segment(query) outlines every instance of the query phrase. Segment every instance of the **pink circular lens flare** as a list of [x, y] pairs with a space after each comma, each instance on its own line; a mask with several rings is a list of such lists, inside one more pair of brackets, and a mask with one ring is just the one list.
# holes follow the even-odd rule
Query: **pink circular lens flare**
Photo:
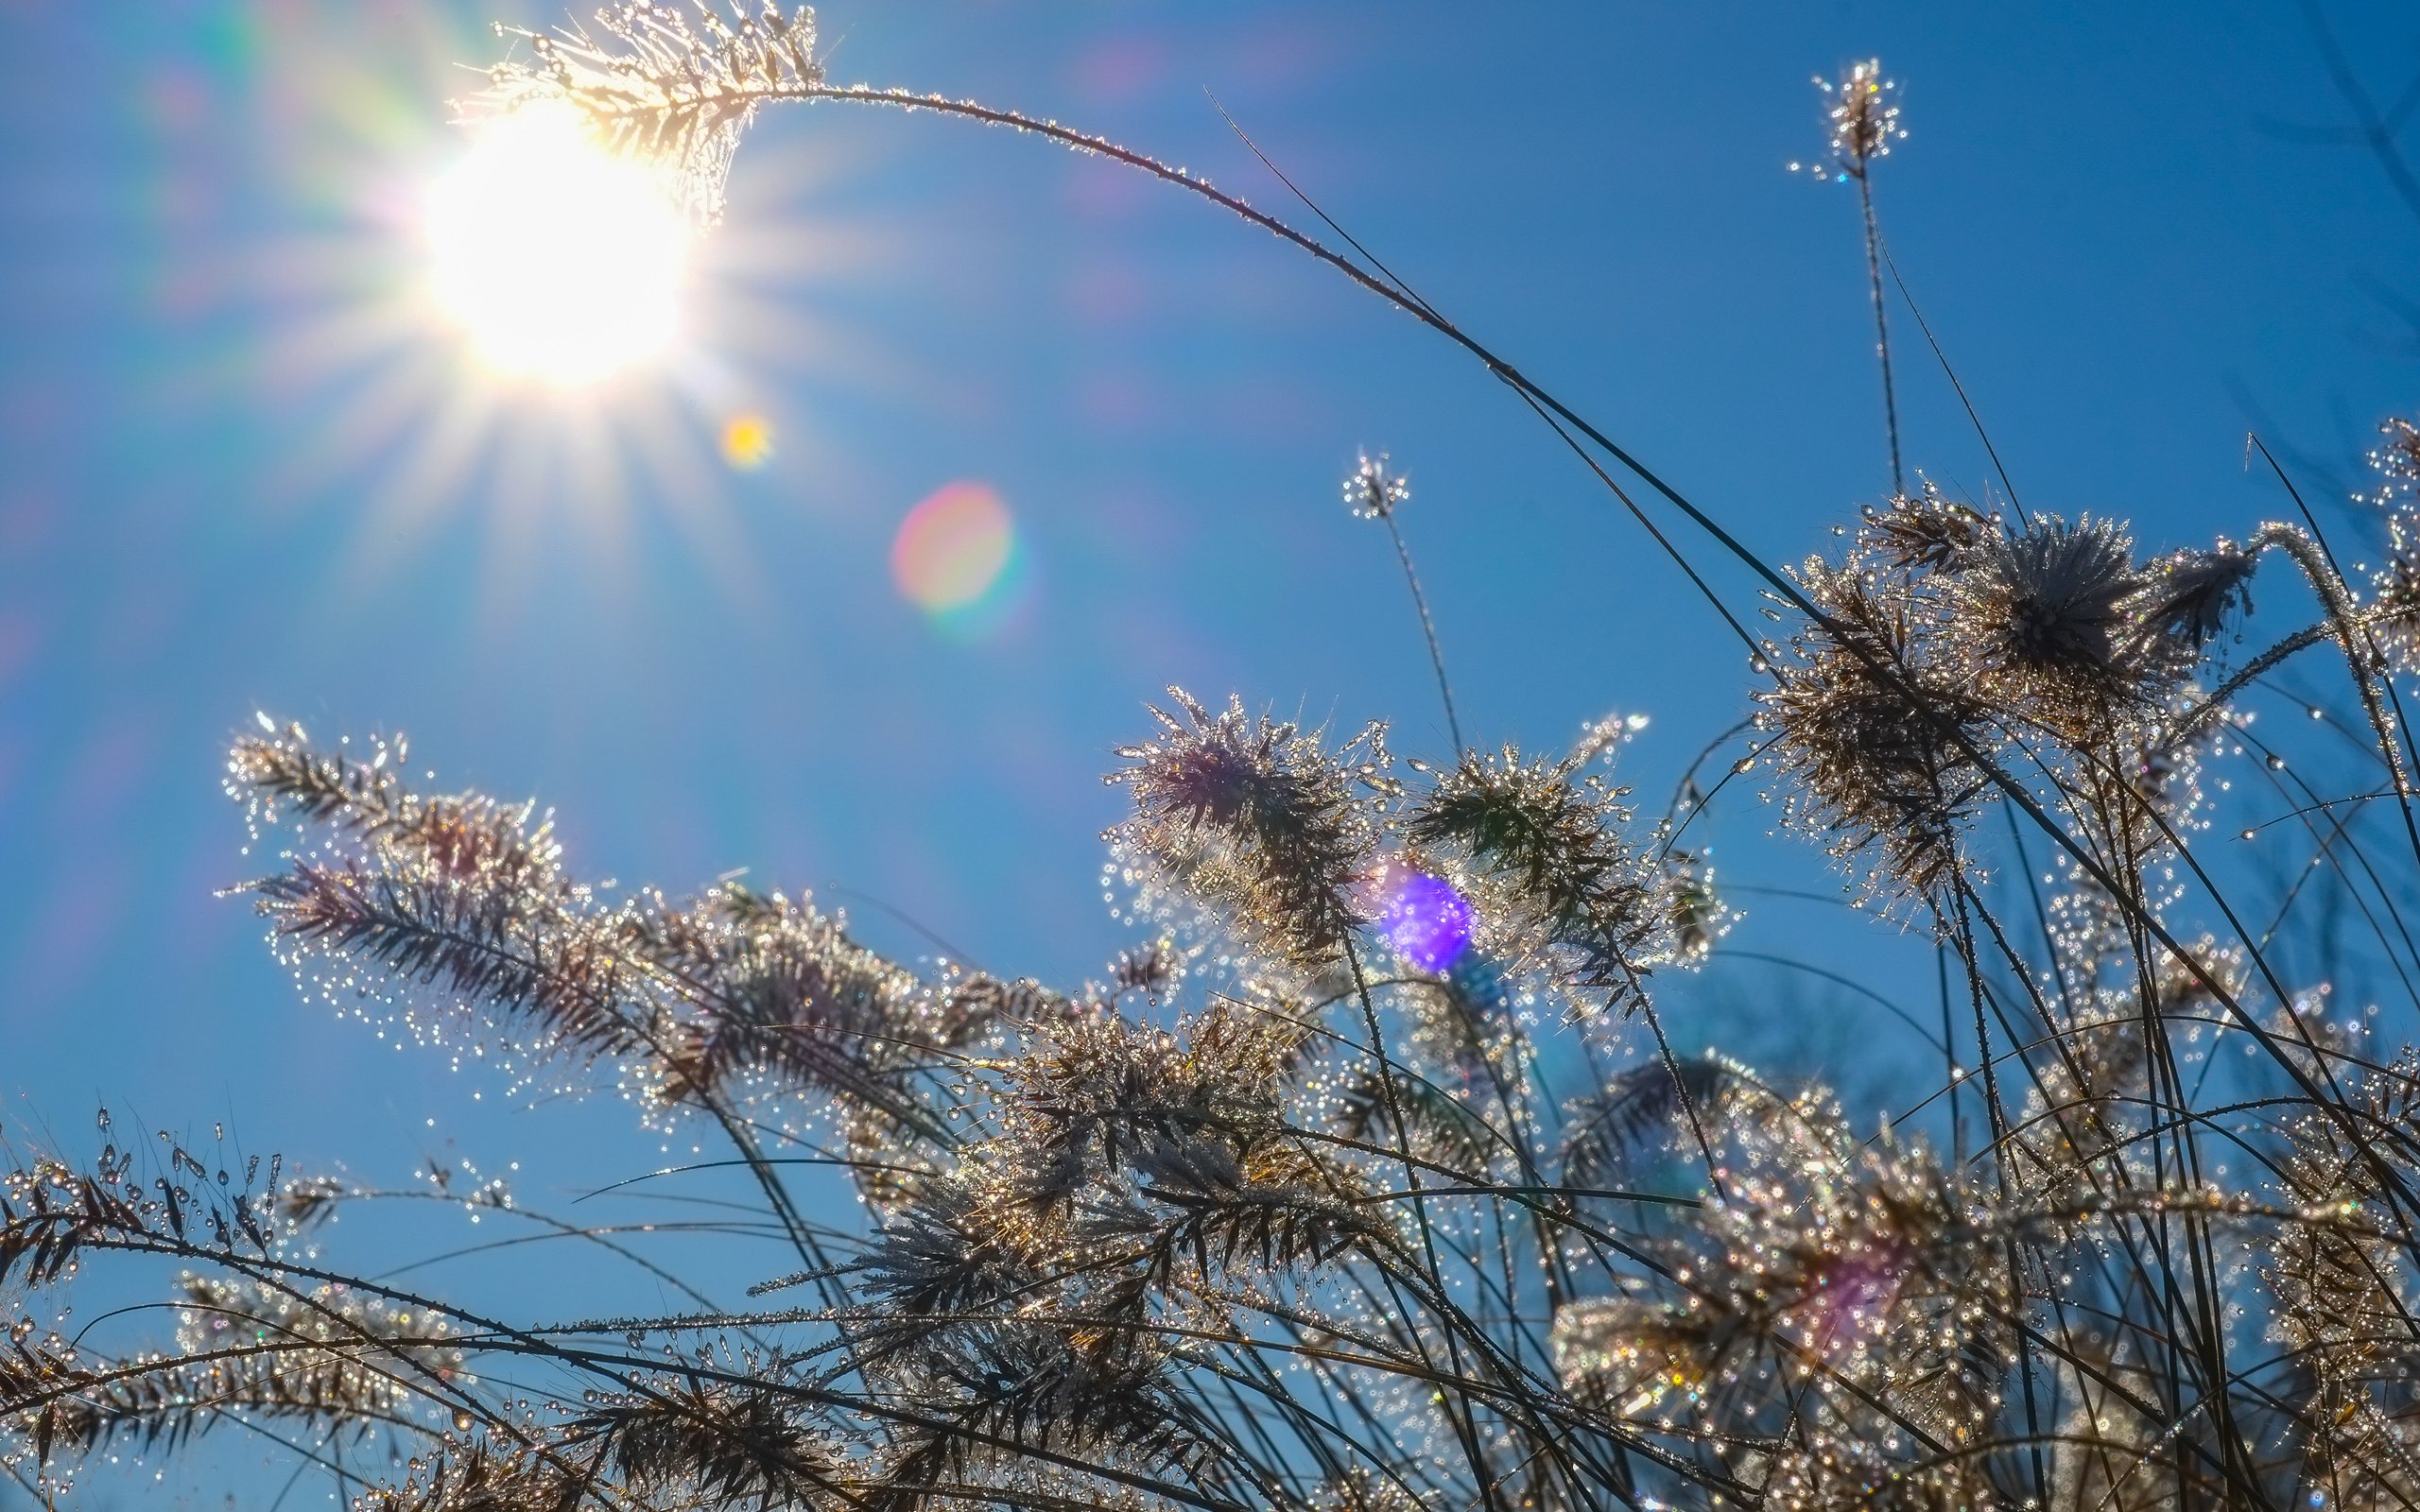
[[963, 638], [979, 639], [997, 626], [1016, 603], [1021, 581], [1019, 544], [1012, 516], [995, 490], [981, 482], [959, 481], [945, 485], [916, 505], [900, 524], [890, 553], [893, 578], [903, 596], [926, 613], [940, 628]]

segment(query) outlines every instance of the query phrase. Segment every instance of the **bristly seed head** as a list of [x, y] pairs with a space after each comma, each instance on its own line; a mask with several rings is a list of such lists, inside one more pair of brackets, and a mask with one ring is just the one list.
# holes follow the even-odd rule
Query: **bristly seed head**
[[1117, 751], [1131, 765], [1106, 779], [1130, 788], [1134, 815], [1112, 837], [1157, 864], [1241, 931], [1298, 968], [1314, 971], [1341, 958], [1363, 921], [1353, 902], [1357, 881], [1370, 864], [1377, 835], [1367, 794], [1392, 791], [1382, 726], [1373, 725], [1335, 753], [1295, 726], [1249, 717], [1236, 698], [1215, 716], [1180, 689], [1169, 690], [1183, 717], [1150, 710], [1164, 731], [1159, 739]]
[[2380, 423], [2381, 444], [2367, 455], [2369, 464], [2381, 479], [2377, 493], [2367, 496], [2367, 501], [2382, 508], [2393, 508], [2395, 505], [2420, 499], [2420, 424], [2408, 418], [2391, 417]]
[[1893, 143], [1908, 136], [1901, 123], [1900, 84], [1882, 76], [1878, 60], [1871, 59], [1852, 63], [1836, 81], [1817, 77], [1813, 81], [1826, 98], [1829, 128], [1826, 163], [1789, 164], [1793, 170], [1813, 171], [1818, 177], [1863, 180], [1874, 162], [1889, 155]]
[[2256, 562], [2255, 556], [2222, 537], [2209, 550], [2181, 550], [2152, 561], [2143, 572], [2141, 591], [2131, 609], [2136, 623], [2135, 648], [2153, 661], [2165, 653], [2181, 662], [2177, 675], [2184, 676], [2210, 644], [2227, 631], [2250, 607], [2250, 583]]
[[815, 55], [816, 26], [813, 8], [801, 4], [786, 14], [779, 4], [766, 0], [727, 19], [706, 0], [681, 5], [617, 0], [596, 15], [602, 39], [578, 29], [551, 34], [499, 28], [527, 43], [533, 61], [499, 63], [490, 70], [491, 89], [466, 110], [517, 110], [535, 102], [561, 101], [579, 112], [603, 145], [660, 170], [692, 216], [704, 224], [718, 219], [733, 154], [758, 104], [770, 99], [803, 97], [824, 83], [824, 70]]
[[1972, 867], [1961, 838], [1967, 823], [1994, 792], [1969, 750], [1990, 743], [1990, 709], [1969, 680], [1945, 667], [1928, 629], [1933, 605], [1907, 576], [1808, 560], [1795, 574], [1802, 589], [1826, 618], [1806, 623], [1790, 642], [1786, 679], [1756, 696], [1787, 822], [1827, 844], [1837, 857], [1866, 863], [1873, 884], [1888, 896], [1937, 900]]
[[1619, 833], [1631, 815], [1600, 776], [1582, 773], [1579, 760], [1527, 762], [1509, 745], [1495, 757], [1468, 753], [1414, 803], [1405, 820], [1406, 836], [1416, 846], [1451, 858], [1471, 873], [1506, 924], [1508, 952], [1546, 963], [1590, 1008], [1630, 1011], [1645, 1000], [1647, 977], [1682, 957], [1669, 876], [1633, 853]]
[[2392, 671], [2406, 676], [2420, 672], [2420, 509], [2405, 506], [2394, 510], [2388, 519], [2389, 543], [2385, 561], [2374, 573], [2363, 615]]
[[1944, 495], [1936, 486], [1927, 481], [1916, 495], [1895, 497], [1884, 506], [1862, 508], [1859, 542], [1895, 569], [1955, 570], [1963, 563], [1996, 520]]
[[1962, 576], [1981, 648], [1993, 668], [2024, 676], [2104, 667], [2112, 660], [2126, 601], [2135, 589], [2130, 541], [2114, 522], [2084, 520], [2073, 525], [2047, 516], [2032, 528], [1986, 536]]
[[1375, 520], [1391, 518], [1398, 507], [1409, 500], [1410, 492], [1408, 479], [1388, 470], [1389, 455], [1382, 453], [1375, 457], [1360, 455], [1356, 472], [1346, 477], [1342, 489], [1344, 503], [1356, 518]]
[[1960, 663], [1959, 673], [2008, 711], [2077, 745], [2102, 741], [2118, 718], [2142, 707], [2162, 686], [2167, 665], [2143, 656], [2144, 644], [2128, 632], [2147, 585], [2134, 565], [2131, 539], [2119, 523], [2085, 517], [2074, 523], [2042, 514], [2027, 528], [1986, 531], [1967, 555], [1949, 590], [1946, 632]]

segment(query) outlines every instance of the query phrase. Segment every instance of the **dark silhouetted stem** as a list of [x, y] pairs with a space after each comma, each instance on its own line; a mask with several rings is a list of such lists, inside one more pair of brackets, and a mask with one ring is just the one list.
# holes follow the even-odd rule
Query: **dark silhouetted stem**
[[1390, 509], [1381, 515], [1397, 552], [1427, 646], [1457, 757], [1464, 753], [1465, 746], [1455, 709], [1439, 639], [1407, 544]]
[[1868, 175], [1861, 163], [1854, 174], [1859, 195], [1869, 268], [1870, 287], [1877, 332], [1877, 348], [1885, 409], [1886, 427], [1894, 495], [1905, 496], [1902, 458], [1895, 407], [1895, 396], [1887, 328], [1884, 291], [1881, 277], [1880, 244]]

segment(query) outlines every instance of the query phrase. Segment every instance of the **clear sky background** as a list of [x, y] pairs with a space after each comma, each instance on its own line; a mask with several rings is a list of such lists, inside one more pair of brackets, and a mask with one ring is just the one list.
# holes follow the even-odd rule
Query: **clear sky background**
[[[555, 804], [576, 867], [680, 890], [742, 867], [761, 885], [833, 888], [875, 942], [909, 954], [930, 947], [865, 900], [881, 899], [994, 970], [1072, 980], [1113, 952], [1098, 835], [1119, 807], [1098, 780], [1165, 683], [1347, 725], [1392, 716], [1407, 754], [1447, 748], [1424, 654], [1385, 539], [1337, 503], [1357, 448], [1391, 449], [1416, 487], [1407, 515], [1473, 738], [1554, 747], [1610, 708], [1653, 716], [1629, 765], [1653, 806], [1696, 747], [1744, 713], [1749, 675], [1737, 644], [1555, 441], [1470, 360], [1311, 262], [1184, 195], [1034, 140], [933, 117], [826, 106], [770, 113], [743, 146], [676, 370], [622, 380], [586, 410], [466, 387], [454, 339], [419, 312], [418, 197], [459, 146], [443, 105], [493, 53], [487, 19], [552, 20], [527, 5], [349, 1], [9, 0], [0, 22], [0, 1122], [80, 1143], [95, 1102], [393, 1178], [446, 1136], [536, 1160], [576, 1130], [622, 1129], [619, 1107], [503, 1115], [441, 1069], [300, 1002], [244, 905], [212, 893], [264, 868], [217, 786], [225, 741], [261, 708], [325, 733], [403, 729], [441, 781]], [[2242, 466], [2248, 426], [2347, 481], [2378, 417], [2413, 402], [2419, 220], [2363, 149], [2302, 132], [2349, 119], [2305, 11], [2285, 0], [2166, 5], [1028, 5], [839, 0], [823, 10], [837, 77], [972, 96], [1101, 130], [1300, 218], [1218, 116], [1209, 90], [1302, 185], [1428, 298], [1651, 462], [1772, 560], [1802, 557], [1888, 482], [1853, 196], [1785, 171], [1824, 137], [1813, 75], [1874, 52], [1905, 82], [1910, 138], [1877, 172], [1884, 232], [2031, 506], [2128, 515], [2152, 547], [2242, 534], [2283, 502]], [[987, 484], [1014, 513], [1022, 577], [988, 626], [940, 626], [901, 596], [889, 552], [909, 507], [953, 480]], [[1789, 1007], [1810, 1063], [1854, 1079], [1876, 1022], [1794, 977], [1736, 962], [1710, 971], [1699, 1037]], [[1899, 353], [1909, 459], [1955, 492], [1982, 491], [1985, 458], [1903, 315]], [[1894, 936], [1783, 899], [1758, 902], [1733, 944], [1867, 973]], [[2420, 17], [2396, 5], [2323, 7], [2359, 80], [2385, 100], [2420, 66]], [[1819, 854], [1764, 839], [1768, 812], [1745, 800], [1717, 819], [1718, 861], [1738, 881], [1827, 890]], [[752, 472], [718, 455], [721, 427], [747, 413], [770, 422], [774, 455]], [[1744, 612], [1754, 589], [1727, 569], [1714, 578]]]

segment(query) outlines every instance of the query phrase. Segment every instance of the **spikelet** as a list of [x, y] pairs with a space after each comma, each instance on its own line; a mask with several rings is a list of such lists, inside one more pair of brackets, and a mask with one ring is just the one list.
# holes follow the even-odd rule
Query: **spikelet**
[[1150, 711], [1162, 729], [1159, 738], [1117, 751], [1129, 765], [1107, 780], [1129, 788], [1134, 814], [1112, 838], [1167, 871], [1240, 933], [1295, 968], [1314, 972], [1341, 959], [1363, 921], [1353, 902], [1358, 879], [1370, 865], [1377, 833], [1367, 794], [1392, 790], [1383, 728], [1374, 725], [1336, 753], [1293, 725], [1249, 717], [1236, 698], [1215, 716], [1180, 689], [1169, 690], [1180, 713]]
[[2406, 417], [2389, 417], [2379, 424], [2380, 444], [2366, 455], [2366, 460], [2379, 480], [2376, 492], [2368, 496], [2368, 501], [2386, 510], [2420, 500], [2420, 424]]
[[580, 1476], [543, 1454], [527, 1451], [496, 1453], [481, 1443], [450, 1447], [404, 1483], [370, 1489], [356, 1503], [361, 1512], [567, 1512], [581, 1494]]
[[2392, 671], [2408, 677], [2420, 672], [2420, 510], [2408, 504], [2394, 509], [2388, 519], [2389, 535], [2386, 557], [2372, 576], [2363, 621], [2381, 649]]
[[70, 1348], [0, 1351], [0, 1430], [20, 1425], [45, 1449], [89, 1456], [116, 1445], [174, 1451], [223, 1420], [265, 1420], [353, 1438], [387, 1426], [430, 1421], [432, 1400], [468, 1380], [449, 1320], [334, 1283], [308, 1285], [189, 1275], [182, 1281], [175, 1350], [128, 1363], [82, 1362]]
[[2128, 607], [2135, 625], [2135, 653], [2153, 662], [2164, 653], [2172, 662], [2174, 674], [2182, 676], [2200, 661], [2202, 652], [2235, 626], [2250, 609], [2249, 587], [2256, 558], [2223, 536], [2207, 550], [2179, 550], [2146, 565], [2136, 599]]
[[1851, 63], [1835, 80], [1816, 77], [1813, 81], [1825, 99], [1828, 132], [1824, 161], [1809, 163], [1791, 163], [1792, 171], [1809, 171], [1822, 178], [1863, 180], [1874, 163], [1889, 155], [1894, 143], [1905, 139], [1908, 133], [1901, 122], [1900, 84], [1883, 76], [1878, 60], [1870, 59]]
[[605, 146], [657, 168], [692, 215], [708, 224], [719, 217], [735, 148], [761, 102], [796, 96], [823, 83], [812, 8], [801, 4], [786, 13], [770, 0], [723, 15], [709, 0], [614, 0], [596, 18], [599, 35], [578, 29], [549, 34], [499, 27], [529, 47], [531, 61], [499, 63], [490, 70], [491, 88], [472, 109], [510, 111], [559, 103], [577, 111]]
[[1566, 1114], [1558, 1163], [1564, 1182], [1574, 1187], [1618, 1189], [1634, 1185], [1651, 1159], [1671, 1143], [1683, 1133], [1685, 1110], [1694, 1109], [1701, 1120], [1718, 1124], [1733, 1117], [1732, 1100], [1754, 1090], [1739, 1065], [1709, 1055], [1678, 1061], [1679, 1075], [1659, 1061], [1635, 1067], [1610, 1077], [1601, 1088], [1574, 1101]]
[[1780, 683], [1756, 695], [1786, 822], [1825, 843], [1836, 858], [1867, 870], [1872, 887], [1886, 899], [1937, 900], [1972, 866], [1962, 840], [1969, 822], [1996, 796], [1973, 753], [1993, 744], [1991, 706], [1946, 663], [1929, 635], [1930, 602], [1907, 576], [1809, 560], [1796, 573], [1800, 586], [1826, 618], [1803, 627], [1777, 659], [1788, 670]]
[[2072, 524], [2045, 514], [2025, 528], [1986, 531], [1962, 558], [1951, 580], [1945, 631], [1951, 675], [1979, 690], [1993, 704], [2072, 745], [2090, 746], [2105, 742], [2119, 720], [2143, 709], [2158, 686], [2163, 665], [2143, 654], [2143, 644], [2129, 632], [2147, 588], [2134, 565], [2131, 539], [2116, 522], [2084, 518]]
[[1859, 544], [1887, 566], [1903, 572], [1916, 570], [1953, 571], [1963, 564], [1997, 523], [1946, 495], [1927, 481], [1915, 495], [1896, 496], [1881, 507], [1869, 506], [1860, 511]]
[[558, 1452], [606, 1470], [630, 1489], [659, 1499], [680, 1498], [685, 1505], [838, 1508], [851, 1504], [846, 1459], [805, 1421], [797, 1400], [779, 1389], [778, 1363], [766, 1366], [767, 1382], [734, 1384], [683, 1377], [641, 1381], [642, 1389], [596, 1398], [560, 1432]]
[[1385, 520], [1411, 498], [1409, 479], [1389, 470], [1389, 456], [1382, 453], [1375, 459], [1365, 454], [1359, 456], [1355, 472], [1347, 476], [1342, 487], [1343, 500], [1349, 511], [1357, 519]]
[[1468, 753], [1413, 801], [1404, 818], [1405, 834], [1415, 846], [1444, 857], [1475, 878], [1502, 932], [1501, 953], [1545, 965], [1584, 1012], [1631, 1011], [1645, 1001], [1649, 976], [1683, 957], [1669, 874], [1645, 861], [1626, 844], [1621, 832], [1633, 816], [1621, 801], [1624, 793], [1573, 761], [1526, 760], [1510, 745], [1494, 756]]

